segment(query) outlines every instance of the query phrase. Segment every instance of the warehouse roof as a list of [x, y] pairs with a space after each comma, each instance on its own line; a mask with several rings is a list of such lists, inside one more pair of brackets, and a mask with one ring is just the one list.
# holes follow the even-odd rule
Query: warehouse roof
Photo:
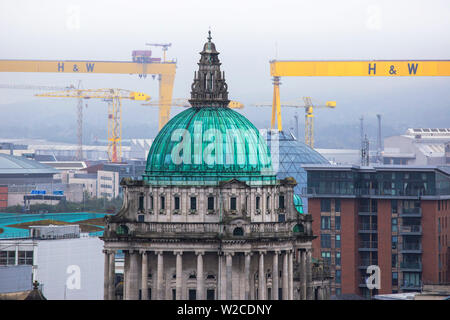
[[0, 154], [0, 174], [54, 174], [59, 173], [59, 171], [49, 166], [36, 161], [28, 159], [24, 157], [13, 156], [5, 154]]

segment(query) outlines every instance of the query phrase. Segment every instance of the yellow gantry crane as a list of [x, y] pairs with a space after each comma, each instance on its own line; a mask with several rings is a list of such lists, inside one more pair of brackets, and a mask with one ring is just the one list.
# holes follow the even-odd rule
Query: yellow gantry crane
[[273, 129], [277, 117], [278, 119], [278, 129], [282, 130], [281, 115], [280, 92], [281, 77], [317, 76], [322, 77], [340, 77], [344, 76], [373, 77], [399, 77], [409, 76], [413, 77], [420, 76], [450, 76], [450, 60], [338, 60], [334, 61], [294, 60], [272, 60], [270, 63], [270, 75], [273, 79], [272, 125]]
[[[148, 61], [144, 59], [133, 61], [105, 61], [83, 60], [24, 60], [0, 59], [0, 72], [34, 72], [74, 74], [84, 73], [91, 74], [135, 74], [142, 77], [148, 74], [154, 75], [158, 75], [159, 85], [159, 101], [171, 101], [176, 70], [176, 61], [167, 61], [165, 57], [165, 53], [169, 44], [163, 44], [164, 62], [152, 61]], [[170, 106], [159, 104], [159, 130], [168, 122], [170, 116]]]
[[[305, 108], [305, 143], [312, 148], [314, 148], [314, 115], [313, 110], [317, 108], [336, 108], [336, 101], [327, 101], [325, 105], [313, 105], [310, 97], [303, 97], [304, 105], [301, 105], [297, 102], [286, 102], [278, 105], [281, 107], [286, 107]], [[261, 107], [268, 106], [272, 106], [272, 115], [271, 128], [275, 130], [275, 121], [277, 117], [277, 109], [273, 108], [273, 104], [256, 104], [253, 106]], [[281, 112], [278, 116], [278, 130], [282, 132]]]
[[[173, 99], [170, 103], [166, 101], [154, 101], [142, 104], [142, 105], [147, 106], [153, 106], [166, 105], [178, 107], [183, 107], [190, 108], [191, 106], [188, 100], [189, 99], [179, 98], [175, 98], [177, 99]], [[234, 109], [243, 109], [244, 107], [245, 106], [241, 103], [236, 101], [231, 101], [228, 105], [229, 108]]]
[[40, 94], [36, 94], [36, 96], [41, 97], [66, 98], [89, 99], [101, 99], [108, 103], [108, 154], [110, 162], [121, 162], [122, 158], [122, 99], [126, 99], [138, 101], [146, 101], [150, 100], [150, 96], [146, 94], [122, 89], [116, 89], [106, 88], [104, 89], [70, 89]]

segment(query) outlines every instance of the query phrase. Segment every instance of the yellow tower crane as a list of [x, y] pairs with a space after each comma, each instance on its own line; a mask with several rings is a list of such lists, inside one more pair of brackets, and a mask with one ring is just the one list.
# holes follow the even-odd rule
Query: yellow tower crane
[[122, 99], [126, 99], [140, 101], [146, 101], [150, 100], [150, 96], [146, 94], [122, 89], [115, 89], [107, 88], [105, 89], [70, 89], [40, 94], [36, 94], [36, 96], [41, 97], [68, 98], [87, 99], [98, 98], [108, 103], [108, 154], [110, 162], [121, 162], [122, 158]]
[[[153, 106], [166, 105], [178, 107], [184, 107], [188, 108], [192, 106], [190, 104], [188, 100], [189, 99], [180, 98], [176, 98], [171, 101], [171, 103], [169, 103], [165, 101], [161, 102], [162, 101], [154, 101], [143, 104], [141, 105], [148, 106]], [[241, 103], [236, 101], [231, 101], [228, 105], [229, 108], [234, 109], [241, 109], [245, 106]]]
[[[303, 97], [304, 105], [301, 105], [296, 102], [288, 102], [279, 104], [280, 107], [286, 107], [305, 108], [305, 143], [312, 148], [314, 148], [314, 115], [313, 110], [316, 108], [336, 108], [336, 101], [327, 101], [325, 105], [313, 105], [310, 97]], [[273, 104], [256, 104], [253, 106], [261, 107], [268, 106], [272, 106], [272, 118], [271, 125], [272, 129], [275, 129], [275, 120], [278, 115], [278, 130], [282, 132], [281, 112], [278, 112], [277, 108], [273, 108]]]

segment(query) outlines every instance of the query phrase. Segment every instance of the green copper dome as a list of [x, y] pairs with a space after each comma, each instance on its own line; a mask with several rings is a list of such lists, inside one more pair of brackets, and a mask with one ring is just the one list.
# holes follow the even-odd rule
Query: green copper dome
[[152, 184], [171, 184], [214, 185], [221, 181], [235, 178], [253, 185], [273, 184], [276, 178], [272, 169], [270, 153], [264, 138], [260, 134], [257, 128], [246, 118], [237, 112], [227, 107], [192, 107], [180, 113], [168, 122], [159, 133], [153, 142], [149, 152], [144, 180]]
[[216, 185], [225, 180], [229, 180], [234, 178], [252, 185], [264, 185], [276, 183], [276, 176], [272, 169], [271, 158], [266, 142], [254, 125], [242, 115], [228, 108], [228, 87], [225, 80], [225, 73], [220, 70], [219, 54], [211, 40], [211, 35], [209, 31], [208, 41], [204, 46], [198, 65], [199, 69], [194, 74], [194, 80], [191, 86], [191, 108], [182, 112], [170, 120], [162, 129], [153, 142], [148, 156], [146, 170], [143, 178], [147, 183], [157, 185]]

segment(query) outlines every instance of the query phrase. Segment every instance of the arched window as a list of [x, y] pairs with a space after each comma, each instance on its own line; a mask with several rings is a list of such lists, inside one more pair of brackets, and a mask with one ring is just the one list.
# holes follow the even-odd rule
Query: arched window
[[293, 229], [293, 232], [296, 233], [303, 233], [304, 231], [304, 226], [301, 224], [296, 224]]
[[128, 231], [128, 227], [125, 225], [119, 225], [117, 229], [116, 228], [116, 233], [119, 235], [127, 235], [129, 230]]
[[233, 231], [233, 236], [242, 236], [244, 235], [244, 231], [243, 228], [239, 227], [236, 227]]

